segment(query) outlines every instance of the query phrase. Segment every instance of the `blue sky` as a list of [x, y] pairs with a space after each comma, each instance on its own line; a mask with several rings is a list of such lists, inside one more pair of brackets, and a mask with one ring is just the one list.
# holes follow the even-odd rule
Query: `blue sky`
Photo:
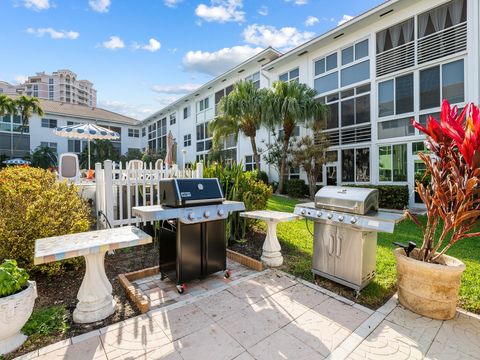
[[79, 78], [92, 81], [98, 92], [97, 105], [141, 119], [234, 65], [270, 45], [284, 52], [336, 26], [340, 21], [359, 14], [379, 4], [382, 0], [145, 0], [0, 0], [0, 41], [2, 52], [0, 59], [0, 80], [16, 83], [26, 76], [41, 71], [51, 72], [65, 67], [76, 72]]

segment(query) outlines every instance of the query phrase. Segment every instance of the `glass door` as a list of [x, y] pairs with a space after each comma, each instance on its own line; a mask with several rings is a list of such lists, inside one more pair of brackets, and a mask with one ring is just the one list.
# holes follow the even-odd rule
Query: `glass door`
[[326, 185], [330, 185], [335, 186], [337, 185], [337, 166], [336, 164], [334, 165], [328, 165], [327, 164], [325, 174], [326, 172]]

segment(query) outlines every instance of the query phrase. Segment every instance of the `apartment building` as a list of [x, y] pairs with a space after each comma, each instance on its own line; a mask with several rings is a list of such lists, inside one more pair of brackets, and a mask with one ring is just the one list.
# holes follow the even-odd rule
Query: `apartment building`
[[85, 106], [96, 107], [97, 96], [97, 92], [90, 81], [86, 80], [77, 80], [77, 74], [66, 69], [56, 71], [51, 74], [44, 72], [39, 72], [33, 76], [29, 76], [27, 80], [22, 84], [16, 85], [12, 85], [5, 82], [0, 82], [0, 93], [13, 94], [22, 94], [48, 100], [74, 104], [87, 105]]
[[80, 154], [87, 147], [87, 141], [63, 138], [55, 135], [53, 131], [56, 127], [86, 123], [94, 123], [114, 131], [120, 134], [120, 139], [111, 142], [121, 155], [125, 153], [130, 149], [141, 149], [140, 132], [140, 121], [104, 109], [88, 107], [83, 105], [65, 103], [40, 99], [41, 106], [44, 111], [44, 116], [33, 115], [27, 128], [21, 129], [21, 120], [19, 116], [8, 114], [0, 118], [0, 154], [12, 158], [25, 156], [40, 146], [50, 147], [58, 154], [69, 152]]
[[[275, 80], [298, 81], [315, 89], [318, 94], [317, 98], [331, 110], [326, 129], [330, 139], [330, 151], [334, 160], [325, 165], [320, 184], [408, 184], [410, 189], [410, 204], [415, 205], [414, 187], [415, 177], [424, 167], [417, 154], [424, 150], [423, 136], [408, 123], [412, 117], [424, 124], [429, 115], [438, 116], [442, 98], [462, 108], [468, 102], [478, 103], [480, 94], [479, 49], [479, 0], [390, 0], [284, 54], [269, 48], [240, 65], [211, 81], [144, 120], [142, 130], [142, 145], [155, 149], [164, 148], [167, 131], [172, 131], [178, 144], [177, 159], [182, 160], [182, 149], [186, 150], [186, 162], [205, 159], [211, 146], [211, 136], [208, 132], [208, 122], [214, 118], [216, 105], [222, 96], [228, 94], [236, 80], [252, 79], [261, 87], [269, 87]], [[236, 144], [232, 139], [223, 144], [233, 161], [243, 162], [246, 169], [254, 167], [249, 139], [240, 138]], [[274, 141], [267, 129], [259, 129], [258, 144]], [[278, 176], [273, 169], [262, 162], [261, 166], [273, 180]], [[290, 169], [290, 177], [307, 178], [299, 169]], [[309, 130], [299, 126], [295, 134], [303, 137]]]

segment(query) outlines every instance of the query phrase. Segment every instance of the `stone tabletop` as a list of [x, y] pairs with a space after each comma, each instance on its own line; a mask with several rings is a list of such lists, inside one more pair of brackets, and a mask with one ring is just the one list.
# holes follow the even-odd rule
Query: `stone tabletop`
[[128, 226], [111, 229], [100, 230], [39, 239], [35, 241], [35, 253], [34, 264], [36, 265], [60, 260], [118, 249], [123, 248], [150, 243], [152, 242], [152, 237], [148, 235], [141, 230], [134, 226]]
[[251, 211], [240, 213], [241, 217], [251, 218], [266, 221], [272, 221], [283, 222], [295, 220], [300, 219], [300, 216], [292, 213], [288, 213], [276, 211], [264, 210], [257, 210], [255, 211]]

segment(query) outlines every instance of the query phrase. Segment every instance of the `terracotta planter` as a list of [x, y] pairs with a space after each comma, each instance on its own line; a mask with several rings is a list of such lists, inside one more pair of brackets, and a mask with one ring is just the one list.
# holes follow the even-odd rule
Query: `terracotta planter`
[[34, 281], [29, 281], [29, 285], [25, 290], [10, 296], [0, 298], [0, 355], [10, 352], [21, 346], [27, 338], [27, 336], [23, 335], [20, 331], [31, 315], [37, 295], [36, 285]]
[[444, 320], [451, 319], [455, 316], [459, 290], [461, 281], [461, 276], [465, 269], [464, 263], [457, 259], [450, 256], [445, 255], [440, 258], [440, 264], [427, 263], [416, 260], [418, 250], [416, 249], [407, 257], [403, 249], [397, 248], [395, 252], [397, 272], [397, 280], [399, 300], [402, 305], [416, 313], [430, 318]]

